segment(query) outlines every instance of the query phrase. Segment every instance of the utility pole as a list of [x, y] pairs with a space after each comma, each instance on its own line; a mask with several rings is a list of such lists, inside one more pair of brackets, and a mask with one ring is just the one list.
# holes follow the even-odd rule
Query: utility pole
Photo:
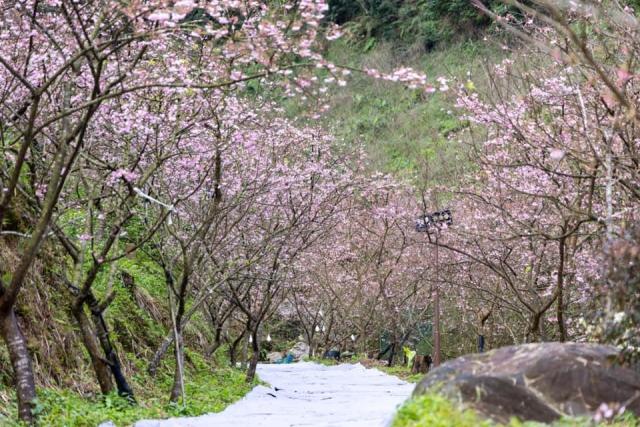
[[433, 334], [434, 348], [433, 363], [436, 368], [441, 364], [441, 342], [440, 338], [441, 336], [440, 309], [439, 286], [440, 273], [439, 262], [439, 245], [438, 243], [439, 229], [437, 229], [435, 235], [436, 242], [435, 255], [436, 270], [435, 272], [436, 277], [434, 301], [434, 321]]

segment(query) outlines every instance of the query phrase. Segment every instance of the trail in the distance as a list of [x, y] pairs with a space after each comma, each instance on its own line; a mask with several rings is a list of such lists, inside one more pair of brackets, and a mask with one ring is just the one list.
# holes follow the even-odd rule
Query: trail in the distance
[[261, 380], [267, 383], [272, 387], [257, 386], [241, 400], [226, 408], [223, 412], [188, 418], [177, 418], [166, 420], [147, 420], [138, 422], [135, 427], [303, 427], [381, 427], [389, 424], [397, 407], [412, 393], [413, 385], [405, 382], [374, 369], [367, 369], [359, 364], [352, 365], [346, 364], [329, 367], [309, 362], [303, 362], [287, 365], [259, 365], [257, 371]]

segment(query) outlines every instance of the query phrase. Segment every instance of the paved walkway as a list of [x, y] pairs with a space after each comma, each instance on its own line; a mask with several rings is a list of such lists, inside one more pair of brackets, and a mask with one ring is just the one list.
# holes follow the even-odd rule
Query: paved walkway
[[160, 421], [139, 421], [134, 427], [321, 427], [384, 427], [390, 422], [396, 409], [412, 392], [414, 386], [374, 369], [367, 369], [359, 364], [352, 365], [346, 364], [329, 367], [309, 362], [301, 362], [287, 365], [258, 365], [257, 371], [261, 380], [268, 383], [271, 387], [257, 386], [241, 400], [219, 413], [189, 418], [178, 418]]

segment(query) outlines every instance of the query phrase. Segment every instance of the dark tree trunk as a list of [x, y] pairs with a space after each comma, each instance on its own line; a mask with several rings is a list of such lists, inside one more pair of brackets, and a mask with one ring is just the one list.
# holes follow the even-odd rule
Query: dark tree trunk
[[258, 326], [251, 332], [252, 336], [252, 357], [251, 357], [246, 376], [246, 382], [250, 383], [254, 381], [257, 365], [259, 358], [259, 352], [258, 333], [257, 335]]
[[102, 309], [95, 298], [89, 296], [88, 301], [90, 310], [92, 314], [93, 322], [96, 328], [98, 339], [105, 355], [105, 358], [111, 369], [119, 394], [130, 400], [131, 402], [135, 402], [134, 394], [124, 375], [120, 361], [117, 354], [110, 341], [108, 329], [102, 314]]
[[84, 304], [73, 306], [72, 313], [78, 324], [81, 333], [82, 341], [89, 354], [93, 368], [95, 373], [102, 393], [107, 394], [113, 391], [113, 383], [111, 379], [111, 373], [108, 365], [101, 355], [98, 342], [93, 328], [89, 319], [84, 310]]
[[397, 343], [395, 342], [394, 341], [391, 345], [389, 357], [387, 363], [390, 368], [393, 364], [396, 353]]
[[562, 237], [559, 242], [559, 262], [557, 282], [558, 291], [557, 308], [557, 316], [559, 336], [559, 341], [564, 342], [567, 340], [567, 336], [564, 317], [564, 297], [563, 293], [564, 287], [564, 276], [565, 254], [565, 237]]
[[413, 360], [411, 372], [412, 374], [425, 373], [429, 372], [430, 364], [429, 357], [422, 355], [416, 355]]
[[174, 339], [174, 334], [170, 333], [164, 338], [161, 344], [155, 352], [153, 357], [148, 366], [147, 371], [151, 376], [155, 376], [158, 368], [162, 359], [168, 350]]
[[480, 334], [478, 336], [478, 342], [477, 344], [479, 354], [484, 352], [485, 342], [485, 336]]
[[483, 353], [485, 348], [485, 325], [489, 318], [493, 310], [493, 306], [492, 308], [484, 312], [480, 312], [478, 316], [479, 323], [478, 326], [477, 349], [479, 353]]
[[245, 331], [244, 331], [234, 340], [233, 340], [229, 348], [229, 354], [230, 364], [232, 368], [236, 368], [237, 358], [237, 348], [239, 344], [245, 335]]
[[183, 388], [184, 362], [183, 340], [181, 331], [177, 331], [178, 339], [176, 349], [174, 350], [176, 363], [175, 365], [173, 386], [170, 395], [170, 402], [177, 402], [182, 393]]
[[315, 354], [314, 353], [313, 343], [314, 335], [313, 333], [305, 332], [305, 334], [307, 338], [307, 342], [309, 346], [308, 355], [310, 358], [314, 357]]
[[35, 381], [31, 359], [28, 349], [26, 340], [20, 329], [15, 313], [12, 307], [8, 309], [0, 312], [0, 333], [7, 347], [14, 374], [14, 378], [18, 402], [18, 414], [20, 419], [28, 424], [33, 424], [33, 412], [34, 402], [36, 395]]
[[533, 314], [532, 314], [529, 326], [527, 333], [526, 340], [528, 342], [540, 342], [542, 337], [541, 334], [541, 319], [543, 312], [538, 312]]
[[391, 349], [392, 343], [391, 343], [387, 345], [383, 350], [379, 352], [377, 356], [377, 360], [382, 360], [382, 359], [387, 352]]
[[214, 341], [210, 348], [206, 350], [205, 357], [210, 358], [222, 344], [222, 333], [223, 327], [224, 326], [220, 325], [216, 327], [216, 329]]

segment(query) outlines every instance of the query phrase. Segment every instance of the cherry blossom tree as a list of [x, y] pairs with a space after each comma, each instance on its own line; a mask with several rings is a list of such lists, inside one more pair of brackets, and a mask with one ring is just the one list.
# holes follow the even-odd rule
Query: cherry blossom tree
[[[581, 307], [590, 302], [600, 272], [598, 255], [612, 237], [623, 233], [625, 225], [636, 221], [637, 199], [634, 188], [637, 181], [635, 123], [634, 74], [627, 59], [633, 50], [628, 35], [636, 22], [626, 9], [615, 7], [606, 10], [577, 2], [565, 5], [545, 3], [536, 12], [521, 3], [521, 10], [532, 17], [519, 27], [509, 20], [504, 24], [541, 51], [518, 53], [489, 70], [490, 91], [478, 93], [472, 83], [461, 86], [458, 105], [471, 125], [469, 151], [475, 168], [461, 190], [449, 192], [457, 222], [440, 245], [448, 251], [452, 269], [451, 284], [484, 294], [485, 306], [504, 326], [515, 342], [545, 339], [575, 339], [570, 332], [581, 316]], [[592, 36], [576, 33], [572, 24], [579, 21], [584, 25], [608, 23], [613, 30], [606, 37], [597, 32]], [[470, 274], [477, 267], [491, 275], [491, 279], [480, 282]], [[621, 52], [610, 56], [613, 61], [603, 61], [604, 52]], [[465, 303], [461, 309], [473, 314], [473, 304]]]
[[[158, 1], [126, 4], [104, 1], [81, 4], [66, 1], [8, 0], [0, 4], [3, 31], [0, 41], [0, 81], [2, 105], [1, 115], [3, 151], [3, 192], [0, 202], [0, 223], [19, 214], [16, 210], [22, 196], [38, 206], [38, 214], [27, 233], [15, 229], [15, 225], [2, 225], [3, 236], [25, 239], [19, 264], [5, 274], [0, 291], [0, 322], [3, 339], [8, 344], [17, 384], [20, 417], [29, 422], [32, 417], [32, 403], [35, 396], [35, 382], [25, 341], [20, 331], [13, 308], [28, 271], [48, 233], [52, 218], [64, 189], [93, 132], [100, 132], [92, 127], [98, 112], [120, 102], [129, 102], [127, 95], [154, 88], [167, 91], [208, 90], [233, 86], [249, 80], [266, 78], [288, 69], [313, 67], [322, 59], [316, 51], [316, 41], [320, 34], [319, 22], [327, 5], [320, 1], [299, 2], [272, 9], [262, 2], [217, 2], [198, 9], [193, 1], [170, 2]], [[116, 169], [114, 177], [129, 180], [133, 171]], [[122, 124], [115, 121], [110, 125], [117, 127]], [[43, 196], [34, 201], [37, 192]]]

